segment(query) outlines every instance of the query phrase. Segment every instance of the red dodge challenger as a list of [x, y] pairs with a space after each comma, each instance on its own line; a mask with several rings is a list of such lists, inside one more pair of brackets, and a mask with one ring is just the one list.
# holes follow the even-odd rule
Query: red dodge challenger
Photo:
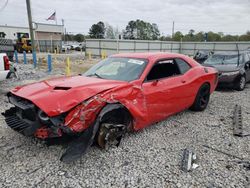
[[9, 100], [14, 106], [4, 113], [7, 125], [13, 129], [27, 136], [33, 136], [41, 139], [50, 141], [56, 139], [71, 138], [68, 147], [60, 160], [67, 162], [74, 160], [86, 152], [86, 151], [94, 142], [103, 148], [111, 141], [118, 145], [123, 135], [129, 131], [136, 131], [155, 123], [165, 119], [169, 116], [189, 108], [195, 111], [202, 111], [207, 107], [210, 95], [215, 89], [218, 81], [218, 73], [214, 68], [208, 67], [204, 67], [185, 55], [169, 53], [131, 53], [125, 54], [112, 55], [108, 58], [103, 60], [92, 67], [83, 75], [57, 78], [17, 87], [10, 91], [7, 95]]

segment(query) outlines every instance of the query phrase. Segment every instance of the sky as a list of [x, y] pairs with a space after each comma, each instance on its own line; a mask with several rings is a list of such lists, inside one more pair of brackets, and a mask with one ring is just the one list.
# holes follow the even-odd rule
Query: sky
[[[164, 0], [30, 0], [31, 2], [33, 21], [42, 23], [55, 24], [55, 21], [45, 21], [56, 10], [57, 23], [61, 24], [63, 18], [65, 21], [65, 25], [67, 32], [74, 34], [78, 33], [87, 34], [92, 24], [102, 21], [114, 27], [118, 27], [120, 31], [124, 29], [129, 21], [132, 20], [141, 19], [148, 22], [157, 24], [160, 30], [161, 34], [168, 35], [172, 34], [172, 23], [175, 22], [175, 31], [180, 31], [187, 34], [191, 28], [197, 32], [200, 31], [209, 32], [207, 31], [221, 32], [234, 35], [237, 34], [243, 34], [250, 29], [250, 0]], [[26, 0], [0, 0], [0, 25], [23, 26], [28, 26], [28, 22], [26, 6]], [[6, 6], [6, 1], [8, 2]]]

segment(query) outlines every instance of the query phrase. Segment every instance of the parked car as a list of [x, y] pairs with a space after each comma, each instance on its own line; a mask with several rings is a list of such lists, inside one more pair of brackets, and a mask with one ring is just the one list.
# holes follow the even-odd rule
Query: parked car
[[76, 44], [73, 44], [69, 47], [72, 47], [69, 49], [74, 50], [80, 45]]
[[216, 68], [219, 72], [219, 82], [218, 86], [224, 86], [233, 88], [240, 91], [244, 90], [246, 83], [250, 81], [250, 50], [245, 50], [247, 51], [233, 53], [225, 52], [216, 53], [211, 56], [204, 62], [204, 66], [207, 66]]
[[75, 50], [78, 51], [85, 51], [86, 45], [85, 47], [85, 43], [80, 43], [76, 48], [75, 46]]
[[198, 63], [203, 64], [205, 60], [207, 60], [208, 57], [213, 54], [213, 51], [207, 50], [200, 50], [196, 52], [194, 56], [194, 61], [195, 59]]
[[0, 81], [2, 81], [6, 79], [7, 79], [8, 74], [10, 71], [10, 62], [8, 57], [6, 53], [0, 53]]
[[202, 111], [207, 107], [211, 93], [216, 89], [218, 74], [215, 68], [209, 67], [203, 67], [191, 58], [180, 54], [162, 53], [130, 53], [114, 55], [98, 63], [88, 70], [85, 74], [71, 77], [63, 77], [52, 79], [14, 88], [8, 94], [9, 101], [15, 106], [5, 112], [4, 114], [7, 125], [13, 129], [27, 136], [33, 136], [41, 139], [48, 140], [55, 138], [64, 138], [68, 136], [74, 138], [65, 153], [62, 155], [61, 160], [67, 162], [74, 160], [83, 154], [92, 144], [95, 140], [101, 148], [105, 148], [108, 141], [117, 141], [118, 146], [123, 135], [129, 131], [137, 131], [177, 113], [189, 108], [195, 111]]
[[65, 52], [70, 50], [71, 48], [71, 46], [69, 45], [62, 45], [62, 52]]

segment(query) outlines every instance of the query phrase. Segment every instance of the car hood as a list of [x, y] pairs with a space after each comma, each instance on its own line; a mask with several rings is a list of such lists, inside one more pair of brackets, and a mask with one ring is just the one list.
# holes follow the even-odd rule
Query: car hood
[[237, 71], [241, 68], [236, 64], [228, 65], [219, 64], [218, 66], [218, 64], [214, 65], [207, 64], [203, 64], [203, 65], [208, 67], [212, 67], [216, 68], [219, 72], [228, 72]]
[[31, 101], [48, 115], [51, 116], [55, 116], [60, 114], [69, 110], [80, 103], [99, 93], [127, 83], [127, 82], [122, 81], [106, 80], [97, 78], [80, 76], [76, 76], [72, 77], [64, 77], [53, 79], [43, 81], [22, 86], [17, 87], [10, 91], [13, 94]]

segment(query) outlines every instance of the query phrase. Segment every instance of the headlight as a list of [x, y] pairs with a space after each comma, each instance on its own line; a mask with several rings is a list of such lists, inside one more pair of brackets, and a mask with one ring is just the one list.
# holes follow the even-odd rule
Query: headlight
[[38, 117], [43, 121], [48, 121], [49, 119], [49, 118], [43, 111], [39, 109], [38, 112]]
[[239, 71], [234, 71], [232, 72], [222, 72], [222, 75], [225, 76], [231, 76], [239, 74]]

